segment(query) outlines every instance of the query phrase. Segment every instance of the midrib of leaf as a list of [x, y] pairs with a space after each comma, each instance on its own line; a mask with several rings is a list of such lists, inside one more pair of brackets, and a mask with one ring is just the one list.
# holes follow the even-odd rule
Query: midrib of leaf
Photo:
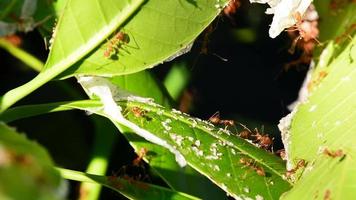
[[[106, 38], [118, 27], [124, 23], [140, 6], [145, 0], [136, 0], [127, 6], [120, 12], [112, 18], [110, 22], [99, 31], [89, 37], [91, 38], [84, 43], [84, 44], [78, 47], [67, 55], [63, 55], [60, 57], [65, 57], [57, 61], [54, 53], [58, 53], [59, 49], [63, 50], [62, 45], [60, 41], [63, 38], [55, 39], [53, 45], [46, 63], [41, 73], [33, 79], [25, 84], [19, 87], [9, 91], [0, 99], [0, 113], [8, 108], [19, 100], [26, 96], [63, 72], [83, 57], [102, 42]], [[60, 30], [63, 23], [66, 12], [64, 12], [62, 16], [59, 20], [58, 24], [55, 30], [56, 31]], [[65, 10], [67, 9], [72, 10], [70, 3], [73, 1], [69, 0], [65, 6]], [[77, 31], [81, 32], [80, 28], [78, 28]], [[104, 13], [101, 9], [99, 13]], [[55, 38], [58, 37], [58, 32], [57, 35]]]

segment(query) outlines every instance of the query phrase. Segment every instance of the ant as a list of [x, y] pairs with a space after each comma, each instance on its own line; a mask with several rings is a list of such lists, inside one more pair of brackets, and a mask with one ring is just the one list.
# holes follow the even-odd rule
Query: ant
[[326, 200], [331, 200], [331, 196], [330, 198], [331, 194], [331, 191], [328, 189], [327, 189], [324, 194], [324, 195], [323, 199]]
[[146, 156], [148, 151], [147, 149], [143, 147], [143, 148], [140, 149], [138, 153], [138, 157], [134, 159], [132, 163], [134, 167], [135, 166], [139, 166], [144, 156]]
[[255, 140], [253, 142], [258, 144], [259, 146], [260, 147], [266, 150], [268, 150], [273, 144], [273, 142], [274, 138], [270, 138], [268, 134], [262, 134], [258, 131], [257, 127], [255, 130], [255, 134], [253, 135], [255, 138]]
[[239, 124], [245, 129], [239, 133], [239, 137], [243, 138], [244, 139], [248, 139], [253, 141], [253, 143], [258, 144], [258, 146], [266, 150], [267, 150], [272, 146], [274, 138], [270, 138], [268, 134], [264, 134], [259, 133], [258, 129], [256, 128], [254, 132], [253, 132], [244, 125], [240, 123]]
[[22, 39], [19, 35], [15, 34], [11, 34], [13, 35], [9, 35], [2, 37], [0, 37], [1, 38], [2, 38], [6, 40], [13, 45], [17, 47], [18, 47], [23, 43]]
[[118, 53], [119, 48], [120, 48], [123, 43], [127, 43], [127, 36], [124, 32], [120, 31], [119, 32], [115, 34], [115, 36], [111, 39], [110, 39], [104, 52], [104, 57], [106, 58], [110, 58], [111, 55], [114, 54]]
[[[299, 35], [293, 40], [292, 45], [288, 51], [289, 53], [294, 54], [295, 50], [295, 48], [299, 40], [303, 39], [304, 42], [307, 43], [312, 40], [316, 41], [319, 45], [321, 43], [315, 38], [317, 38], [319, 34], [319, 30], [317, 27], [318, 23], [317, 20], [313, 20], [309, 21], [308, 20], [304, 20], [301, 14], [302, 13], [297, 12], [293, 14], [293, 16], [296, 21], [296, 22], [294, 26], [294, 30], [292, 29], [287, 30], [290, 31], [298, 31]], [[310, 47], [308, 45], [304, 44], [304, 50], [309, 50], [314, 48], [314, 46]], [[308, 47], [308, 49], [305, 48]]]
[[318, 74], [317, 78], [309, 82], [307, 86], [308, 91], [312, 91], [312, 89], [320, 84], [321, 82], [328, 74], [326, 71], [320, 71]]
[[288, 159], [285, 157], [287, 156], [285, 150], [286, 149], [281, 149], [277, 151], [276, 150], [276, 154], [283, 160], [284, 160]]
[[347, 27], [343, 34], [339, 35], [341, 36], [336, 37], [335, 42], [338, 44], [345, 40], [345, 38], [347, 38], [351, 40], [352, 40], [351, 34], [352, 35], [356, 30], [356, 23], [351, 24], [349, 27]]
[[296, 173], [297, 170], [306, 166], [307, 162], [303, 159], [302, 159], [298, 161], [296, 167], [292, 169], [287, 171], [285, 174], [286, 177], [288, 178], [292, 176], [292, 175]]
[[244, 139], [251, 139], [252, 134], [253, 135], [252, 131], [248, 128], [246, 128], [248, 127], [240, 123], [238, 124], [244, 128], [244, 130], [240, 132], [239, 133], [239, 137], [243, 138]]
[[254, 170], [255, 170], [258, 175], [261, 176], [266, 176], [266, 174], [263, 168], [259, 166], [257, 166], [255, 162], [252, 161], [252, 159], [241, 158], [239, 161], [239, 162], [247, 167], [249, 167]]
[[235, 124], [233, 120], [221, 120], [220, 118], [220, 114], [218, 110], [217, 112], [212, 115], [209, 119], [208, 121], [209, 121], [214, 124], [219, 124], [227, 126], [225, 127], [230, 126], [234, 126]]
[[328, 156], [333, 158], [340, 157], [341, 157], [345, 155], [341, 149], [334, 151], [328, 150], [326, 147], [323, 152], [324, 154]]
[[134, 106], [136, 107], [132, 107], [131, 110], [131, 111], [134, 115], [134, 116], [138, 118], [139, 117], [143, 117], [146, 112], [146, 111], [141, 109], [141, 108]]
[[240, 0], [230, 0], [228, 4], [223, 10], [224, 15], [228, 17], [232, 22], [234, 22], [233, 20], [233, 16], [236, 12], [237, 10], [241, 5], [241, 4]]

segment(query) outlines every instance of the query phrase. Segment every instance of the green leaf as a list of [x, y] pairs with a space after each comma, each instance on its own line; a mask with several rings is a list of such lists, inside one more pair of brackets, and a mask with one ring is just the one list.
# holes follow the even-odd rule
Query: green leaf
[[64, 199], [64, 193], [65, 189], [61, 183], [60, 175], [53, 167], [53, 163], [45, 149], [36, 143], [27, 140], [25, 136], [21, 135], [11, 128], [0, 122], [0, 199], [21, 199], [25, 200], [40, 199]]
[[112, 77], [108, 79], [111, 83], [133, 94], [138, 95], [143, 97], [152, 98], [158, 103], [167, 107], [172, 107], [174, 101], [170, 97], [166, 89], [163, 85], [161, 85], [154, 75], [150, 73], [151, 72], [146, 70], [136, 73], [127, 75], [117, 76]]
[[[356, 198], [353, 187], [356, 183], [354, 166], [356, 161], [352, 158], [356, 156], [355, 145], [355, 134], [356, 128], [355, 124], [356, 118], [356, 94], [355, 90], [356, 80], [356, 48], [354, 48], [356, 41], [356, 34], [350, 35], [346, 31], [337, 37], [352, 37], [351, 41], [348, 39], [343, 39], [345, 44], [341, 44], [337, 42], [338, 39], [329, 43], [322, 53], [318, 64], [309, 83], [309, 95], [307, 100], [298, 106], [292, 119], [289, 132], [285, 137], [286, 148], [291, 166], [296, 165], [298, 161], [302, 159], [307, 162], [307, 166], [299, 169], [294, 177], [297, 181], [292, 190], [285, 194], [283, 199], [302, 199], [314, 197], [316, 199], [352, 199]], [[349, 23], [352, 18], [340, 18], [344, 20], [339, 23], [333, 22], [341, 27], [346, 23]], [[351, 6], [354, 10], [356, 7], [353, 5]], [[323, 30], [328, 32], [329, 28]]]
[[127, 20], [140, 6], [144, 0], [122, 0], [100, 1], [89, 1], [68, 0], [63, 12], [62, 16], [59, 20], [53, 35], [53, 44], [44, 68], [41, 73], [29, 82], [6, 93], [0, 100], [0, 112], [5, 110], [17, 101], [27, 95], [54, 78], [67, 69], [87, 54], [97, 46], [115, 30]]
[[[291, 125], [291, 130], [288, 147], [288, 154], [291, 161], [295, 164], [298, 160], [303, 159], [309, 163], [307, 168], [313, 171], [303, 174], [301, 179], [290, 193], [286, 196], [291, 198], [296, 197], [303, 193], [305, 194], [307, 190], [316, 193], [324, 193], [327, 189], [332, 195], [333, 199], [352, 199], [356, 197], [352, 187], [347, 187], [355, 184], [354, 173], [353, 169], [355, 165], [353, 158], [356, 154], [354, 147], [355, 135], [353, 134], [356, 130], [355, 122], [356, 120], [356, 95], [355, 91], [356, 79], [356, 49], [352, 47], [356, 41], [355, 35], [353, 40], [349, 46], [325, 69], [324, 73], [328, 74], [323, 80], [319, 82], [317, 87], [308, 98], [308, 102], [299, 106]], [[333, 159], [326, 155], [325, 150], [334, 153], [341, 150], [346, 157], [340, 161], [343, 155], [337, 156]], [[332, 187], [330, 183], [336, 183]], [[336, 185], [344, 188], [336, 187]]]
[[[255, 198], [259, 195], [265, 199], [276, 199], [284, 192], [289, 189], [290, 185], [282, 179], [284, 172], [284, 162], [274, 155], [256, 147], [244, 140], [223, 129], [218, 129], [208, 123], [195, 118], [192, 118], [175, 110], [171, 111], [163, 108], [136, 102], [120, 102], [120, 105], [126, 109], [125, 115], [131, 120], [177, 148], [185, 157], [189, 164], [191, 166], [207, 177], [231, 195], [235, 197], [248, 197]], [[102, 105], [100, 102], [92, 100], [90, 101], [82, 101], [57, 104], [58, 108], [52, 103], [53, 110], [82, 109], [102, 115], [106, 115], [99, 109]], [[11, 109], [0, 117], [8, 120], [17, 114], [13, 113], [21, 110]], [[135, 117], [131, 110], [134, 107], [141, 108], [144, 114], [142, 117]], [[155, 151], [150, 151], [147, 158], [148, 163], [155, 158]], [[258, 175], [257, 169], [263, 169], [265, 176]]]
[[[119, 26], [133, 14], [138, 7], [142, 4], [143, 0], [133, 0], [117, 1], [119, 0], [90, 2], [84, 1], [77, 1], [69, 0], [64, 10], [63, 16], [60, 19], [53, 34], [54, 39], [52, 47], [44, 69], [42, 71], [59, 68], [67, 68], [82, 58], [107, 37]], [[69, 33], [71, 37], [67, 37]]]
[[[207, 177], [233, 197], [248, 197], [255, 198], [259, 195], [265, 199], [274, 199], [278, 197], [289, 188], [289, 184], [282, 179], [284, 171], [284, 164], [280, 159], [273, 155], [252, 145], [246, 141], [221, 128], [217, 128], [207, 122], [191, 117], [176, 110], [167, 110], [161, 107], [154, 106], [147, 104], [135, 102], [128, 102], [120, 105], [126, 108], [126, 114], [127, 118], [146, 130], [154, 134], [167, 142], [183, 154], [190, 166], [191, 166]], [[132, 110], [133, 107], [142, 109], [142, 116], [138, 116]], [[258, 169], [263, 170], [265, 175], [258, 174]]]
[[88, 174], [71, 170], [66, 169], [58, 168], [62, 175], [64, 177], [71, 180], [75, 180], [80, 181], [100, 184], [111, 189], [120, 193], [126, 197], [130, 199], [138, 199], [157, 200], [161, 199], [163, 200], [168, 199], [181, 200], [188, 199], [195, 200], [200, 199], [193, 196], [183, 193], [167, 189], [163, 187], [134, 180], [128, 177], [123, 177], [123, 178], [111, 176], [107, 177]]
[[169, 58], [174, 54], [178, 55], [188, 50], [190, 46], [195, 39], [213, 20], [220, 12], [222, 7], [226, 4], [227, 0], [193, 0], [148, 0], [132, 19], [118, 30], [126, 34], [130, 42], [122, 44], [116, 53], [109, 59], [104, 57], [104, 51], [106, 51], [109, 41], [105, 43], [81, 62], [72, 67], [61, 76], [67, 77], [80, 74], [83, 75], [94, 75], [109, 76], [127, 74], [137, 72], [147, 68], [150, 68], [161, 63]]
[[[149, 151], [156, 153], [155, 157], [150, 160], [150, 166], [154, 173], [157, 174], [173, 189], [195, 195], [204, 199], [210, 198], [215, 199], [219, 199], [224, 198], [225, 194], [205, 177], [200, 174], [190, 167], [188, 166], [183, 169], [177, 164], [173, 155], [164, 148], [156, 144], [151, 143], [140, 137], [125, 127], [118, 125], [120, 132], [124, 135], [136, 152], [140, 152], [140, 149], [145, 148]], [[170, 108], [172, 105], [172, 101], [167, 93], [167, 91], [155, 78], [148, 70], [128, 75], [117, 76], [107, 79], [113, 84], [134, 94], [144, 97], [153, 98], [158, 103]]]
[[[167, 110], [163, 108], [136, 102], [121, 102], [120, 105], [126, 108], [126, 116], [131, 120], [173, 145], [184, 155], [190, 165], [206, 176], [231, 195], [235, 197], [248, 197], [255, 198], [259, 195], [265, 199], [276, 199], [284, 192], [289, 189], [290, 185], [282, 179], [284, 172], [284, 162], [277, 157], [252, 145], [244, 140], [232, 134], [228, 135], [226, 130], [222, 129], [218, 129], [208, 123], [195, 118], [188, 117], [186, 114], [181, 114], [176, 111]], [[42, 109], [40, 105], [36, 106], [25, 106], [11, 109], [4, 113], [0, 117], [1, 120], [10, 120], [18, 113], [32, 111], [33, 113], [46, 111], [43, 108], [48, 111], [51, 106], [53, 111], [73, 109], [80, 109], [106, 116], [97, 108], [102, 108], [102, 104], [98, 101], [92, 100], [68, 102], [53, 104], [42, 105]], [[135, 117], [131, 110], [134, 106], [146, 111], [142, 117]], [[155, 155], [154, 149], [148, 152], [146, 159], [149, 163], [155, 159]], [[256, 171], [257, 167], [261, 168], [265, 171], [265, 176], [258, 175]], [[241, 157], [246, 161], [251, 161], [253, 165], [249, 165], [241, 163]], [[165, 162], [164, 157], [159, 157], [160, 161], [156, 159], [156, 162]], [[168, 125], [171, 128], [168, 133], [173, 133], [177, 135], [166, 134]], [[168, 155], [172, 156], [167, 150], [166, 151]], [[177, 144], [180, 140], [182, 137], [181, 143]], [[199, 156], [202, 152], [204, 156]]]

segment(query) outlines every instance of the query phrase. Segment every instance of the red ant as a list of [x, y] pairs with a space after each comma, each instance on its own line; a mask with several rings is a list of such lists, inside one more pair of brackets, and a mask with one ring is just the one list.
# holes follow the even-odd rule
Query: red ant
[[13, 35], [8, 35], [3, 37], [3, 38], [12, 44], [17, 47], [19, 47], [22, 43], [23, 42], [21, 37], [20, 36], [16, 34], [11, 34]]
[[286, 174], [285, 174], [287, 178], [291, 177], [298, 169], [305, 167], [307, 163], [306, 162], [304, 159], [302, 159], [298, 161], [296, 167], [292, 169], [287, 171]]
[[143, 117], [146, 112], [147, 111], [145, 111], [138, 107], [133, 107], [132, 106], [131, 111], [134, 115], [136, 117]]
[[313, 53], [316, 43], [320, 44], [320, 42], [316, 39], [319, 35], [318, 22], [318, 16], [314, 6], [310, 5], [303, 17], [300, 12], [296, 12], [293, 16], [296, 22], [294, 26], [288, 29], [287, 30], [289, 37], [293, 39], [291, 46], [288, 50], [289, 54], [294, 54], [296, 47], [302, 50], [301, 56], [296, 60], [292, 61], [284, 66], [284, 70], [286, 71], [293, 66], [304, 65], [309, 65], [312, 59]]
[[316, 79], [313, 80], [308, 83], [307, 88], [309, 92], [313, 90], [312, 89], [320, 84], [321, 82], [328, 74], [326, 71], [321, 71], [318, 73], [318, 77], [317, 75]]
[[133, 160], [132, 164], [135, 166], [139, 166], [144, 156], [146, 156], [146, 155], [148, 151], [146, 148], [141, 148], [138, 153], [138, 157]]
[[331, 191], [328, 189], [327, 189], [324, 194], [324, 195], [323, 199], [326, 200], [331, 200], [331, 196], [330, 198], [331, 194]]
[[350, 38], [348, 39], [352, 40], [351, 36], [356, 29], [356, 23], [351, 24], [348, 28], [347, 27], [344, 33], [337, 37], [336, 36], [335, 42], [338, 44], [342, 42], [342, 40], [343, 42], [345, 38]]
[[233, 17], [232, 16], [236, 13], [237, 9], [241, 6], [241, 4], [240, 0], [230, 0], [228, 4], [223, 10], [224, 15], [228, 17], [232, 20], [233, 20]]
[[124, 32], [120, 31], [111, 39], [110, 39], [107, 45], [107, 47], [104, 52], [104, 57], [107, 58], [108, 58], [113, 54], [117, 53], [119, 48], [120, 48], [122, 43], [127, 43], [126, 38], [126, 34]]
[[286, 160], [287, 159], [286, 156], [287, 156], [285, 150], [286, 149], [281, 149], [277, 151], [276, 154], [280, 157], [281, 157], [282, 160]]
[[209, 119], [210, 122], [214, 124], [219, 124], [227, 126], [234, 126], [235, 124], [233, 120], [221, 120], [220, 118], [220, 114], [218, 110], [217, 112], [212, 115]]
[[323, 153], [328, 156], [332, 157], [333, 158], [337, 157], [341, 157], [345, 155], [341, 149], [334, 151], [328, 150], [327, 148], [325, 149], [324, 149]]
[[259, 166], [257, 166], [255, 162], [252, 161], [252, 159], [248, 159], [242, 158], [239, 161], [239, 162], [247, 167], [249, 167], [254, 170], [255, 170], [257, 174], [261, 176], [265, 176], [266, 174], [263, 168]]
[[[299, 12], [295, 12], [293, 16], [296, 21], [296, 23], [294, 26], [294, 30], [292, 29], [287, 30], [289, 31], [293, 31], [297, 30], [299, 34], [294, 40], [293, 39], [292, 45], [288, 51], [288, 52], [292, 54], [295, 52], [295, 48], [297, 44], [300, 39], [303, 39], [304, 42], [307, 43], [312, 40], [316, 41], [319, 45], [321, 43], [315, 38], [317, 38], [319, 34], [319, 30], [317, 27], [318, 23], [317, 20], [307, 21], [309, 20], [303, 20], [302, 16]], [[314, 46], [306, 48], [306, 44], [304, 48], [304, 50], [311, 50], [315, 47]]]
[[260, 134], [256, 128], [255, 132], [256, 132], [255, 136], [256, 138], [255, 142], [257, 142], [261, 148], [265, 149], [269, 149], [273, 143], [273, 137], [272, 139], [267, 135], [269, 134], [264, 135]]

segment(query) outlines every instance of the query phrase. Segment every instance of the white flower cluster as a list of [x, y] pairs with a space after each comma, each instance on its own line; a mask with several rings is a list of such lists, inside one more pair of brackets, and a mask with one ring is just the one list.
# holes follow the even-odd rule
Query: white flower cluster
[[312, 2], [312, 0], [250, 0], [251, 3], [257, 3], [266, 4], [266, 3], [271, 7], [266, 10], [266, 14], [274, 14], [273, 20], [271, 26], [269, 30], [269, 35], [271, 38], [275, 38], [277, 36], [285, 29], [290, 27], [294, 25], [298, 21], [294, 18], [298, 12], [302, 17], [306, 11], [309, 6]]

